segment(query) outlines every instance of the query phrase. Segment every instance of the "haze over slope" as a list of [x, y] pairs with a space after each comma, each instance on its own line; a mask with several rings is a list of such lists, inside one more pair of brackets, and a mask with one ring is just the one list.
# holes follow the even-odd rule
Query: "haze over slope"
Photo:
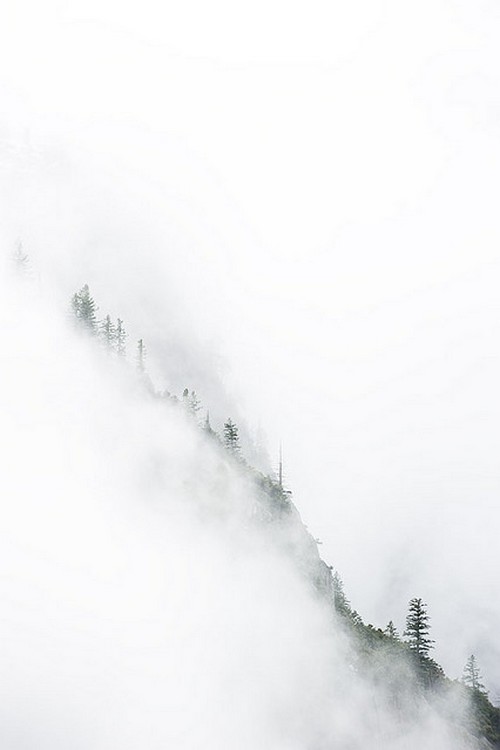
[[440, 661], [457, 677], [469, 652], [476, 652], [494, 695], [500, 685], [498, 569], [499, 319], [499, 128], [496, 104], [500, 76], [497, 4], [468, 0], [332, 3], [254, 3], [239, 15], [226, 3], [188, 3], [44, 2], [20, 1], [3, 10], [0, 28], [3, 237], [9, 250], [20, 237], [62, 310], [69, 295], [87, 280], [103, 308], [128, 320], [132, 336], [148, 336], [152, 364], [172, 388], [195, 387], [221, 418], [230, 413], [264, 425], [274, 447], [284, 438], [288, 477], [308, 525], [321, 535], [325, 557], [342, 571], [354, 600], [377, 625], [394, 616], [401, 627], [408, 597], [420, 594], [429, 602]]
[[308, 536], [298, 520], [282, 530], [255, 521], [259, 498], [236, 463], [210, 442], [181, 408], [154, 398], [130, 365], [109, 358], [94, 342], [77, 335], [46, 299], [53, 297], [49, 283], [42, 292], [36, 280], [15, 284], [0, 281], [0, 311], [7, 335], [2, 352], [0, 407], [3, 416], [0, 533], [2, 620], [0, 702], [0, 742], [8, 750], [68, 748], [163, 748], [167, 745], [183, 750], [274, 747], [285, 749], [383, 747], [397, 749], [474, 747], [416, 695], [392, 704], [379, 677], [376, 684], [355, 674], [344, 633], [300, 569], [301, 535]]

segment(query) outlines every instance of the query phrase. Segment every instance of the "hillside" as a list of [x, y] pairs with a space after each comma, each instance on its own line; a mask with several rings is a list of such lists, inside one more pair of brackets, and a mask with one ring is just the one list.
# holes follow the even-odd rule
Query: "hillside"
[[447, 677], [425, 648], [425, 628], [417, 651], [410, 636], [400, 637], [394, 629], [365, 624], [346, 596], [340, 576], [319, 554], [317, 541], [303, 523], [291, 493], [280, 478], [249, 466], [240, 445], [238, 426], [229, 418], [216, 431], [191, 385], [179, 396], [157, 387], [149, 375], [145, 342], [140, 338], [135, 358], [126, 356], [124, 340], [107, 316], [100, 322], [88, 286], [74, 294], [70, 323], [48, 317], [38, 302], [10, 301], [4, 311], [13, 331], [19, 357], [8, 365], [3, 397], [9, 436], [2, 508], [3, 549], [13, 582], [6, 584], [5, 673], [11, 688], [4, 692], [4, 721], [8, 727], [6, 747], [142, 748], [261, 748], [311, 750], [370, 748], [474, 748], [500, 746], [500, 710], [491, 705], [483, 686], [471, 687]]
[[[228, 461], [246, 486], [245, 494], [252, 499], [251, 509], [246, 508], [252, 522], [293, 564], [331, 613], [332, 620], [347, 638], [349, 668], [362, 679], [370, 682], [373, 690], [383, 696], [381, 702], [389, 704], [403, 726], [411, 723], [429, 706], [467, 742], [483, 741], [500, 747], [500, 709], [491, 704], [483, 685], [477, 686], [449, 679], [430, 655], [433, 641], [428, 639], [427, 648], [414, 650], [411, 638], [401, 638], [391, 622], [385, 629], [364, 623], [359, 613], [353, 609], [344, 592], [343, 582], [334, 568], [320, 557], [317, 541], [303, 523], [292, 498], [292, 492], [283, 486], [281, 465], [278, 476], [260, 472], [247, 463], [242, 454], [239, 442], [238, 428], [229, 417], [219, 435], [211, 426], [208, 411], [206, 418], [200, 420], [201, 404], [195, 390], [185, 389], [180, 397], [167, 392], [158, 392], [146, 372], [143, 339], [138, 342], [136, 364], [140, 379], [152, 399], [180, 409], [202, 433], [224, 462]], [[108, 315], [97, 331], [109, 353], [116, 349], [117, 356], [123, 355], [122, 320], [114, 335]], [[73, 307], [79, 324], [86, 328], [93, 319], [94, 304], [87, 287], [84, 287], [85, 302], [90, 308], [80, 308], [73, 298]]]

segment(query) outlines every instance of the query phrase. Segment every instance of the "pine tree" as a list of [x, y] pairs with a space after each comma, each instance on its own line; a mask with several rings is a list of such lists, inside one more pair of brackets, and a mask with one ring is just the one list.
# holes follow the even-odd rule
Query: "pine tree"
[[89, 287], [86, 283], [80, 291], [75, 293], [72, 298], [71, 303], [73, 313], [79, 325], [90, 334], [95, 335], [97, 332], [97, 320], [96, 313], [98, 308], [94, 300], [90, 294]]
[[235, 423], [232, 422], [231, 418], [227, 418], [229, 419], [224, 423], [223, 434], [223, 443], [225, 447], [228, 451], [234, 455], [238, 455], [240, 451], [238, 428]]
[[109, 351], [111, 351], [115, 342], [116, 335], [116, 331], [115, 327], [112, 322], [109, 313], [99, 324], [99, 335], [105, 347]]
[[421, 598], [412, 598], [409, 603], [408, 614], [406, 620], [406, 628], [404, 635], [410, 648], [420, 660], [427, 657], [434, 641], [428, 637], [429, 633], [429, 622], [430, 618], [427, 613], [426, 605]]
[[143, 339], [139, 339], [137, 343], [137, 351], [136, 360], [137, 368], [140, 373], [145, 373], [145, 365], [146, 351]]
[[205, 421], [203, 427], [204, 431], [210, 434], [214, 433], [214, 432], [211, 426], [210, 419], [210, 415], [208, 409], [207, 411]]
[[115, 327], [114, 344], [117, 355], [121, 357], [125, 357], [126, 353], [126, 345], [125, 343], [127, 335], [123, 325], [123, 321], [119, 318], [118, 319]]
[[210, 422], [210, 418], [209, 411], [207, 411], [205, 420], [202, 427], [203, 431], [205, 432], [207, 436], [211, 438], [218, 439], [218, 437], [216, 433], [213, 429]]
[[359, 613], [355, 610], [354, 609], [351, 613], [351, 620], [354, 626], [363, 626], [364, 624], [362, 618]]
[[391, 619], [383, 632], [389, 638], [393, 640], [398, 641], [400, 640], [400, 637], [396, 627], [395, 626], [392, 620]]
[[336, 570], [332, 577], [333, 598], [335, 610], [339, 613], [345, 615], [351, 615], [352, 611], [349, 600], [347, 598], [344, 592], [344, 584], [339, 574]]
[[468, 659], [464, 668], [461, 682], [476, 691], [477, 691], [487, 694], [485, 688], [481, 681], [482, 677], [479, 670], [475, 656], [472, 654]]

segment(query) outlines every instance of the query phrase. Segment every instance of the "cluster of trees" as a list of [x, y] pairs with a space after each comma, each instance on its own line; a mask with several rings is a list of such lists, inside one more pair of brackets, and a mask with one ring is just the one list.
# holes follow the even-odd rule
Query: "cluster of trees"
[[[89, 285], [85, 284], [79, 291], [75, 292], [71, 299], [71, 309], [74, 321], [80, 330], [100, 340], [107, 351], [112, 352], [121, 357], [126, 357], [126, 341], [127, 335], [123, 322], [119, 317], [114, 323], [108, 313], [102, 320], [98, 318], [98, 307], [90, 292]], [[229, 417], [223, 426], [222, 435], [218, 436], [211, 426], [208, 411], [203, 428], [210, 435], [218, 438], [230, 455], [241, 460], [241, 449], [238, 426]], [[161, 396], [176, 402], [181, 402], [188, 413], [198, 420], [198, 414], [202, 407], [196, 391], [185, 388], [181, 400], [166, 391]], [[137, 341], [136, 354], [135, 358], [137, 370], [144, 375], [146, 371], [146, 348], [142, 338]], [[23, 264], [25, 259], [20, 248], [17, 263]]]
[[[373, 654], [388, 649], [395, 657], [402, 656], [413, 665], [416, 678], [421, 687], [426, 689], [447, 682], [444, 672], [430, 655], [435, 643], [430, 636], [430, 619], [426, 605], [421, 598], [413, 598], [409, 602], [405, 629], [401, 638], [392, 620], [384, 630], [364, 624], [360, 614], [353, 610], [345, 593], [343, 583], [338, 573], [334, 572], [331, 578], [331, 588], [334, 608], [349, 624], [356, 636], [358, 651], [362, 658], [373, 658]], [[79, 328], [99, 340], [106, 349], [120, 357], [126, 357], [126, 331], [120, 317], [114, 323], [109, 314], [102, 319], [97, 318], [98, 308], [86, 283], [71, 299], [71, 306], [74, 319]], [[495, 741], [500, 738], [500, 712], [489, 702], [475, 655], [471, 655], [467, 660], [460, 683], [463, 690], [470, 691], [473, 710], [469, 720], [469, 729], [479, 736], [485, 736]], [[242, 457], [238, 427], [230, 417], [225, 421], [220, 434], [213, 430], [208, 411], [204, 423], [200, 425], [207, 435], [217, 440], [233, 458], [246, 465]], [[166, 392], [156, 393], [151, 385], [152, 392], [155, 396], [165, 398], [183, 406], [186, 412], [200, 424], [199, 416], [202, 406], [196, 391], [185, 388], [181, 398]], [[262, 476], [264, 487], [278, 509], [284, 504], [289, 508], [289, 499], [285, 495], [281, 483]], [[145, 377], [146, 369], [146, 350], [143, 339], [138, 339], [135, 360], [138, 372]], [[20, 247], [16, 261], [19, 266], [24, 267], [28, 260]]]
[[[224, 422], [221, 437], [212, 428], [210, 422], [210, 416], [208, 411], [203, 426], [204, 431], [210, 436], [219, 440], [226, 450], [232, 457], [242, 461], [240, 440], [238, 427], [230, 417]], [[187, 408], [195, 418], [201, 406], [194, 390], [187, 396], [189, 390], [185, 389], [183, 398], [187, 398]]]
[[[328, 590], [331, 577], [331, 594], [335, 610], [348, 624], [355, 636], [358, 652], [362, 658], [375, 659], [377, 653], [385, 655], [381, 662], [385, 671], [387, 664], [386, 656], [389, 652], [396, 660], [401, 656], [416, 668], [412, 671], [422, 689], [429, 689], [436, 685], [450, 683], [442, 669], [430, 656], [435, 642], [430, 636], [430, 620], [426, 605], [421, 598], [413, 598], [409, 602], [405, 629], [401, 637], [391, 619], [384, 630], [363, 623], [361, 616], [352, 607], [345, 593], [343, 583], [338, 573], [322, 562], [326, 572], [324, 590]], [[155, 397], [166, 398], [182, 405], [187, 413], [194, 418], [206, 434], [218, 441], [230, 455], [255, 474], [265, 495], [269, 497], [275, 515], [290, 508], [288, 492], [283, 489], [281, 478], [279, 482], [252, 469], [247, 465], [242, 457], [238, 425], [229, 417], [224, 423], [220, 434], [211, 428], [209, 412], [201, 425], [198, 413], [203, 409], [196, 391], [185, 388], [181, 398], [167, 392], [157, 393], [151, 384], [151, 391]], [[71, 297], [71, 314], [78, 328], [98, 340], [107, 351], [125, 359], [127, 334], [123, 322], [119, 317], [114, 321], [108, 313], [102, 320], [98, 316], [98, 307], [90, 292], [87, 283]], [[475, 735], [486, 737], [494, 742], [500, 742], [500, 711], [490, 703], [475, 656], [471, 654], [467, 661], [459, 685], [469, 695], [472, 708], [468, 727]], [[136, 344], [135, 362], [138, 372], [145, 377], [146, 371], [146, 348], [142, 337]], [[16, 268], [24, 274], [29, 267], [29, 259], [19, 244], [14, 257]], [[144, 382], [151, 382], [146, 375]]]
[[[395, 643], [403, 645], [411, 655], [417, 667], [420, 678], [427, 683], [432, 683], [435, 679], [444, 675], [442, 668], [430, 657], [430, 653], [434, 646], [435, 641], [430, 636], [430, 617], [427, 610], [427, 606], [421, 598], [414, 597], [409, 601], [405, 628], [402, 638], [391, 619], [385, 629], [379, 632], [386, 638]], [[332, 583], [333, 601], [336, 612], [351, 622], [354, 626], [359, 625], [363, 628], [373, 628], [364, 625], [358, 613], [352, 609], [349, 601], [345, 594], [343, 582], [337, 571], [332, 574]], [[461, 680], [462, 684], [480, 693], [487, 694], [481, 676], [476, 657], [472, 654], [468, 659], [463, 671]]]
[[484, 736], [497, 746], [500, 746], [500, 709], [492, 705], [488, 697], [488, 693], [482, 681], [482, 677], [475, 656], [471, 653], [464, 668], [461, 680], [464, 689], [468, 691], [469, 709], [466, 719], [468, 729], [477, 736]]
[[[430, 657], [430, 652], [434, 645], [435, 641], [429, 637], [430, 629], [430, 618], [427, 611], [427, 605], [419, 598], [410, 599], [406, 621], [406, 628], [403, 634], [406, 638], [406, 642], [421, 668], [424, 675], [438, 668], [440, 676], [445, 675], [442, 670]], [[476, 693], [487, 695], [475, 654], [470, 654], [462, 672], [461, 683]], [[386, 630], [387, 631], [394, 625], [390, 622]]]
[[383, 671], [385, 684], [392, 679], [387, 670], [388, 663], [394, 665], [394, 686], [396, 693], [406, 687], [401, 681], [401, 675], [404, 671], [404, 664], [411, 665], [411, 673], [422, 690], [450, 690], [462, 695], [463, 701], [468, 708], [461, 720], [469, 732], [478, 737], [485, 737], [496, 746], [500, 746], [500, 710], [490, 702], [475, 655], [471, 654], [468, 658], [459, 681], [449, 680], [440, 666], [432, 659], [431, 654], [435, 642], [430, 636], [430, 619], [427, 606], [421, 598], [413, 598], [409, 601], [404, 632], [401, 637], [392, 619], [384, 630], [364, 624], [358, 613], [352, 609], [344, 591], [344, 586], [338, 573], [334, 572], [332, 576], [332, 597], [335, 610], [347, 625], [356, 645], [356, 653], [362, 668], [378, 667]]
[[[74, 318], [79, 328], [89, 334], [98, 337], [107, 350], [116, 352], [117, 356], [126, 357], [126, 340], [127, 336], [123, 322], [119, 317], [114, 324], [109, 313], [100, 321], [97, 316], [98, 308], [94, 299], [90, 293], [89, 287], [86, 283], [81, 289], [74, 294], [71, 300], [71, 307]], [[144, 367], [144, 356], [142, 339], [137, 344], [140, 351], [142, 368]]]

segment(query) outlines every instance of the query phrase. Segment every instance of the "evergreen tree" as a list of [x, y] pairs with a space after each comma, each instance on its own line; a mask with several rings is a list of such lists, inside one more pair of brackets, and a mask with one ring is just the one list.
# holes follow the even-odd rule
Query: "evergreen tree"
[[235, 423], [232, 422], [231, 418], [227, 418], [229, 419], [224, 423], [223, 434], [223, 442], [225, 447], [228, 451], [234, 455], [238, 455], [240, 451], [238, 428]]
[[114, 344], [117, 355], [121, 357], [125, 357], [126, 353], [126, 345], [125, 343], [127, 335], [123, 325], [123, 321], [119, 318], [118, 319], [115, 327]]
[[428, 657], [429, 652], [433, 646], [434, 641], [428, 637], [429, 633], [429, 617], [426, 609], [426, 605], [421, 598], [414, 598], [410, 600], [408, 612], [406, 620], [406, 628], [404, 635], [410, 648], [420, 660], [421, 659]]
[[93, 335], [97, 334], [97, 320], [96, 313], [98, 308], [94, 300], [90, 294], [89, 287], [86, 283], [80, 291], [75, 293], [72, 298], [71, 303], [73, 313], [79, 325], [85, 330]]
[[339, 574], [336, 570], [332, 577], [333, 598], [335, 610], [339, 613], [345, 615], [351, 615], [352, 612], [349, 600], [347, 598], [344, 592], [344, 584]]
[[183, 392], [182, 398], [182, 402], [185, 409], [189, 413], [196, 418], [198, 413], [201, 408], [201, 403], [195, 391], [193, 390], [189, 391], [186, 387]]
[[364, 625], [363, 621], [359, 613], [355, 610], [354, 609], [351, 613], [351, 620], [353, 624], [354, 625], [360, 627]]
[[468, 659], [464, 668], [461, 682], [476, 691], [477, 691], [487, 694], [485, 688], [481, 681], [482, 677], [479, 670], [475, 656], [472, 654]]
[[115, 327], [112, 322], [109, 313], [99, 324], [99, 335], [105, 347], [109, 351], [111, 351], [115, 342], [116, 335], [116, 331]]
[[386, 636], [393, 640], [398, 641], [400, 640], [400, 637], [396, 627], [395, 626], [392, 620], [390, 620], [384, 631], [383, 631]]
[[146, 351], [143, 339], [139, 339], [137, 343], [137, 349], [136, 360], [137, 368], [140, 373], [145, 373], [145, 365]]
[[213, 429], [210, 422], [210, 418], [209, 411], [207, 411], [205, 420], [202, 428], [205, 433], [211, 438], [215, 438], [218, 439], [218, 437], [216, 433]]

